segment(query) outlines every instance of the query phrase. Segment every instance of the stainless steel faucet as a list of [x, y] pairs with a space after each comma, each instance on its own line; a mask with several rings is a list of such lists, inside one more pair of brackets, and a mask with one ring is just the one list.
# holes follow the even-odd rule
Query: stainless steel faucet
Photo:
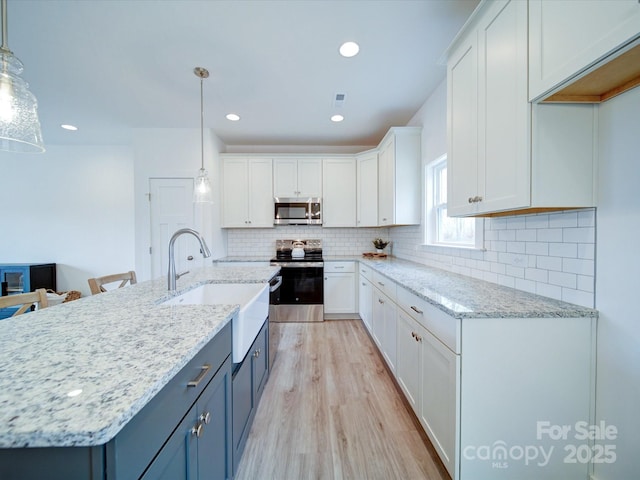
[[176, 282], [180, 275], [176, 274], [174, 252], [174, 244], [176, 239], [181, 235], [187, 233], [196, 237], [200, 244], [201, 252], [204, 258], [210, 257], [211, 253], [204, 239], [200, 233], [190, 228], [184, 228], [176, 231], [172, 236], [169, 242], [169, 256], [168, 279], [168, 291], [176, 291]]

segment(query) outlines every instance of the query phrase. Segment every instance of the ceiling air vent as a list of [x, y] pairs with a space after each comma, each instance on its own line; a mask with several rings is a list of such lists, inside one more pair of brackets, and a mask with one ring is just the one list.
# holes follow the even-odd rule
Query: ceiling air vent
[[337, 108], [343, 107], [346, 99], [346, 94], [342, 93], [336, 93], [334, 99], [333, 106]]

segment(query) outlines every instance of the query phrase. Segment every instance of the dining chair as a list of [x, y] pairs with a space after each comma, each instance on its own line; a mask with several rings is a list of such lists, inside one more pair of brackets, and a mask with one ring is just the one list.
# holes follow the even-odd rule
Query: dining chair
[[2, 296], [0, 296], [0, 308], [14, 307], [20, 305], [20, 308], [11, 316], [17, 316], [31, 310], [31, 307], [37, 305], [39, 309], [48, 307], [46, 289], [42, 288], [29, 293], [17, 294]]
[[104, 285], [120, 281], [120, 283], [117, 288], [121, 288], [128, 284], [132, 285], [137, 283], [135, 271], [129, 271], [122, 273], [114, 274], [88, 279], [88, 281], [92, 295], [102, 293], [108, 291], [102, 286]]

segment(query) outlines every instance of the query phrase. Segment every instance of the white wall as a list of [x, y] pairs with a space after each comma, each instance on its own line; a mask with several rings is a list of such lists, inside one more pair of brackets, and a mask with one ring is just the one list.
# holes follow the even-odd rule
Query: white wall
[[601, 105], [599, 121], [599, 187], [597, 247], [596, 307], [599, 311], [596, 415], [598, 420], [616, 426], [620, 432], [617, 439], [599, 443], [616, 445], [617, 460], [612, 464], [595, 464], [595, 477], [599, 480], [614, 480], [638, 478], [640, 467], [638, 452], [640, 445], [640, 415], [637, 410], [640, 403], [640, 325], [637, 301], [638, 293], [638, 275], [640, 271], [640, 255], [637, 250], [640, 237], [640, 197], [639, 193], [640, 171], [639, 155], [640, 149], [640, 88], [636, 88]]
[[[200, 129], [135, 129], [133, 137], [133, 149], [135, 158], [135, 249], [136, 271], [140, 280], [150, 279], [151, 273], [149, 249], [150, 243], [150, 213], [148, 197], [150, 178], [180, 178], [195, 177], [201, 164]], [[209, 130], [205, 130], [204, 145], [204, 166], [209, 174], [214, 194], [214, 203], [210, 205], [199, 205], [195, 207], [195, 229], [202, 233], [212, 253], [214, 259], [226, 255], [226, 233], [220, 229], [220, 170], [219, 153], [225, 148], [218, 138]], [[194, 260], [201, 265], [209, 262], [198, 257]]]
[[2, 206], [3, 218], [0, 236], [0, 263], [29, 262], [57, 262], [57, 291], [80, 290], [85, 295], [89, 294], [87, 278], [134, 268], [133, 168], [133, 157], [130, 148], [109, 146], [95, 147], [67, 147], [47, 145], [47, 151], [40, 155], [0, 154], [0, 202]]

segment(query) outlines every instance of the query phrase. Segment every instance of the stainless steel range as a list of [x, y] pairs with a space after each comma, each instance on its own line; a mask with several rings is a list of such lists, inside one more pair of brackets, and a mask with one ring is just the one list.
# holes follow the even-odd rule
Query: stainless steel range
[[280, 266], [282, 279], [278, 304], [272, 306], [274, 318], [269, 319], [273, 322], [310, 322], [323, 321], [324, 312], [323, 305], [323, 275], [322, 240], [276, 240], [276, 256], [271, 259], [271, 265]]

